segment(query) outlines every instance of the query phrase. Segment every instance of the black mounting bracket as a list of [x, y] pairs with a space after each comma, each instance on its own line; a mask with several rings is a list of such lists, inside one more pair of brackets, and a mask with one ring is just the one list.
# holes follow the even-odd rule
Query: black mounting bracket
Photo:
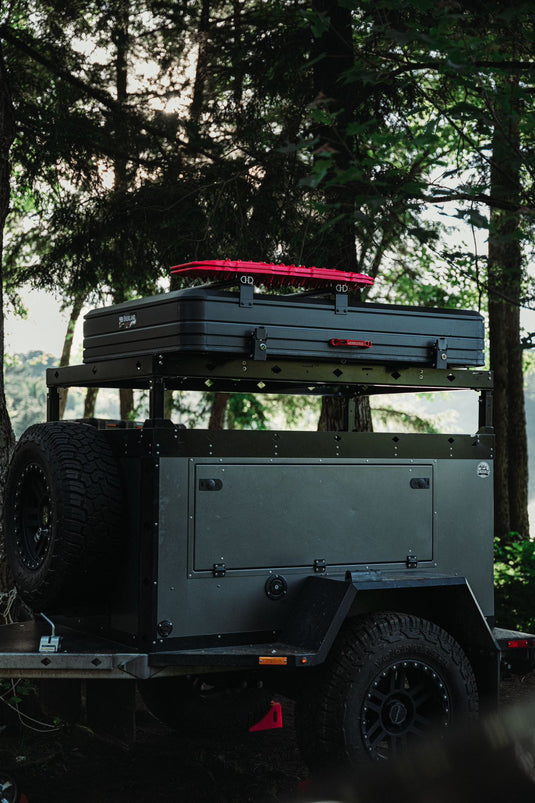
[[254, 331], [252, 335], [253, 344], [252, 355], [251, 355], [254, 360], [261, 360], [265, 361], [267, 358], [267, 339], [268, 335], [265, 327], [257, 327]]
[[347, 285], [338, 283], [335, 287], [335, 314], [347, 314], [348, 310], [348, 289]]
[[239, 307], [253, 307], [254, 291], [254, 276], [243, 275], [240, 277], [239, 294]]
[[439, 368], [447, 368], [448, 357], [447, 352], [447, 338], [441, 337], [436, 340], [434, 345], [433, 354], [433, 367], [438, 369]]

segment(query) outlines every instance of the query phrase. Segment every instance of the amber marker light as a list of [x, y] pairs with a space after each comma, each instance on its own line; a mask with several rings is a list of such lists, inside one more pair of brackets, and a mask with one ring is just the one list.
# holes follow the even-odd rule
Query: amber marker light
[[259, 665], [287, 665], [288, 661], [287, 656], [259, 656]]

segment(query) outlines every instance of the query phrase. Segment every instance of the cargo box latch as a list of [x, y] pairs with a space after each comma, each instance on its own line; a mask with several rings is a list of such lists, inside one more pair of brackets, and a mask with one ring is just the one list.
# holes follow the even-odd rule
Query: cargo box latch
[[213, 566], [212, 573], [214, 577], [224, 577], [226, 573], [226, 568], [225, 563], [214, 563]]
[[257, 327], [252, 334], [253, 344], [252, 357], [256, 360], [267, 360], [267, 330], [263, 327]]

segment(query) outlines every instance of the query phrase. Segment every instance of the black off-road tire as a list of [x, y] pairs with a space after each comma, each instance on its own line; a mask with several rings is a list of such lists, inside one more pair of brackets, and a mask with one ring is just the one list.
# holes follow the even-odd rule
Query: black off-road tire
[[296, 705], [296, 730], [303, 757], [313, 771], [333, 768], [348, 769], [378, 760], [399, 756], [418, 739], [444, 728], [462, 717], [476, 718], [478, 710], [478, 691], [472, 667], [460, 646], [447, 632], [429, 621], [410, 615], [395, 613], [378, 613], [350, 620], [343, 626], [326, 664], [315, 678], [311, 679]]
[[120, 544], [123, 515], [119, 471], [110, 446], [101, 432], [90, 426], [72, 422], [55, 422], [31, 426], [19, 440], [8, 471], [5, 495], [5, 538], [7, 558], [20, 596], [34, 611], [67, 612], [72, 608], [87, 605], [95, 612], [105, 600]]
[[223, 675], [218, 677], [182, 676], [142, 681], [137, 683], [143, 702], [154, 717], [168, 726], [187, 735], [219, 734], [224, 733], [244, 733], [269, 712], [272, 695], [269, 690], [253, 682], [244, 682], [235, 677], [227, 677]]

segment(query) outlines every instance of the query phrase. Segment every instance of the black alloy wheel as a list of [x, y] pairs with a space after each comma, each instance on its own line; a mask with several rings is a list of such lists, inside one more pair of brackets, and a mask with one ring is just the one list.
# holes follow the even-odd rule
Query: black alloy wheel
[[350, 768], [402, 755], [418, 740], [446, 729], [461, 717], [473, 718], [478, 714], [479, 700], [475, 676], [466, 654], [451, 635], [433, 622], [408, 614], [392, 612], [380, 612], [354, 617], [344, 623], [326, 662], [303, 688], [296, 705], [296, 730], [302, 754], [311, 769]]
[[414, 738], [421, 737], [433, 727], [446, 727], [451, 721], [451, 702], [448, 690], [440, 675], [428, 663], [421, 661], [401, 661], [384, 668], [373, 681], [366, 692], [361, 713], [361, 726], [364, 743], [371, 757], [377, 759], [396, 757], [403, 752]]
[[16, 539], [19, 556], [22, 563], [30, 570], [37, 570], [44, 562], [50, 545], [51, 527], [51, 508], [50, 491], [45, 472], [41, 466], [33, 463], [27, 466], [21, 474], [17, 486], [14, 509], [17, 535]]

